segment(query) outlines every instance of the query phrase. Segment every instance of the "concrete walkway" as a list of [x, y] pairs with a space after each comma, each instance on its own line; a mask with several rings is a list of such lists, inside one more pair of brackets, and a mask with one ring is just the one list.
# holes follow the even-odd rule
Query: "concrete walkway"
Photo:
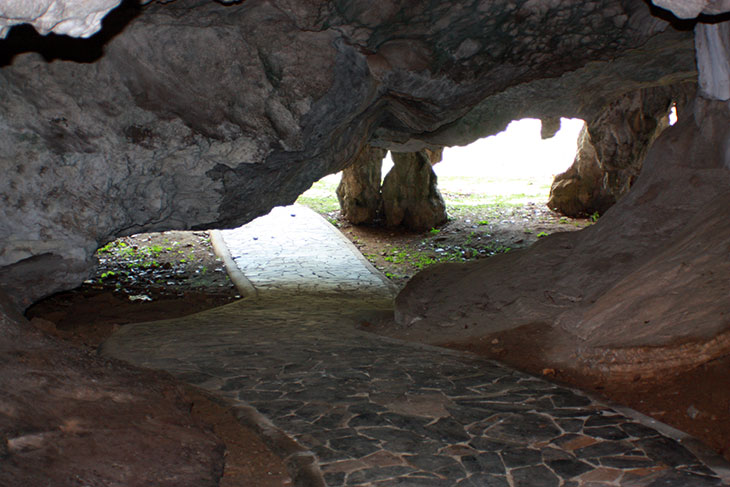
[[726, 473], [713, 464], [715, 471], [676, 441], [610, 407], [584, 395], [469, 354], [399, 342], [359, 331], [355, 326], [391, 311], [394, 290], [331, 225], [308, 209], [295, 206], [280, 209], [242, 228], [221, 232], [221, 238], [237, 267], [232, 273], [248, 298], [220, 308], [179, 319], [125, 326], [105, 343], [102, 352], [142, 366], [166, 370], [180, 379], [200, 387], [233, 405], [242, 420], [256, 427], [288, 464], [297, 486], [452, 486], [545, 487], [645, 486], [690, 487], [725, 485], [715, 473]]

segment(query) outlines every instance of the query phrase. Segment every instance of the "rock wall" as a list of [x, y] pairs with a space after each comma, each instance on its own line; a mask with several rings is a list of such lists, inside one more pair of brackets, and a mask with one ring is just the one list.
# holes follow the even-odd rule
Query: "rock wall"
[[643, 87], [696, 77], [691, 33], [674, 29], [639, 0], [492, 2], [384, 2], [375, 10], [369, 1], [333, 1], [249, 0], [229, 5], [193, 0], [141, 5], [126, 3], [105, 18], [103, 31], [85, 41], [42, 36], [16, 28], [0, 44], [0, 167], [0, 284], [23, 306], [51, 292], [78, 284], [93, 269], [92, 251], [115, 237], [145, 231], [232, 226], [242, 224], [278, 205], [290, 203], [315, 180], [342, 169], [366, 143], [411, 153], [425, 147], [462, 144], [503, 129], [513, 118], [573, 116], [589, 118], [621, 94]]

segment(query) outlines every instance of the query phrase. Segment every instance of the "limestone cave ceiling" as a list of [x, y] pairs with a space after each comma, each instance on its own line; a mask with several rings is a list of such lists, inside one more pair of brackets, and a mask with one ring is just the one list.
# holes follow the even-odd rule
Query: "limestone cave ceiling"
[[[24, 2], [7, 1], [0, 8], [0, 34], [8, 34], [0, 43], [0, 161], [4, 176], [0, 183], [0, 270], [0, 280], [23, 304], [54, 291], [77, 284], [89, 274], [95, 248], [117, 236], [143, 231], [231, 226], [244, 223], [280, 204], [290, 203], [314, 181], [345, 166], [365, 142], [382, 147], [411, 150], [427, 146], [464, 144], [502, 129], [516, 118], [590, 117], [617, 97], [633, 90], [697, 79], [691, 21], [683, 21], [642, 0], [563, 1], [551, 0], [496, 1], [454, 0], [446, 2], [379, 2], [376, 9], [370, 1], [252, 0], [228, 4], [199, 0], [148, 3], [125, 2], [105, 17], [101, 31], [85, 40], [51, 34], [44, 38], [26, 28], [6, 29], [15, 22], [32, 22], [41, 32], [54, 31], [83, 37], [91, 35], [115, 1], [70, 2], [46, 0], [44, 12], [21, 12]], [[723, 2], [705, 2], [705, 10], [723, 7]], [[77, 6], [88, 6], [87, 17]]]

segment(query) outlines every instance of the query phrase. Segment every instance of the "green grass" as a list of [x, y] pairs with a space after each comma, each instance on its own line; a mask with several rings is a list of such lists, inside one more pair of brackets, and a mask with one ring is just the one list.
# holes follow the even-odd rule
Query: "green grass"
[[[530, 201], [538, 203], [547, 201], [551, 184], [529, 178], [519, 179], [498, 179], [482, 177], [458, 176], [439, 177], [439, 187], [447, 206], [447, 210], [457, 215], [501, 208], [512, 208], [521, 206]], [[311, 188], [301, 195], [297, 202], [309, 207], [321, 214], [327, 214], [339, 210], [339, 205], [335, 192], [339, 182], [339, 175], [329, 175], [313, 184]]]
[[384, 258], [385, 261], [395, 264], [407, 264], [420, 270], [437, 263], [454, 262], [462, 262], [466, 260], [459, 251], [452, 251], [434, 255], [430, 252], [396, 247], [391, 247]]
[[322, 214], [326, 214], [334, 212], [340, 209], [339, 203], [336, 196], [315, 197], [309, 196], [305, 193], [297, 199], [297, 203], [301, 204], [308, 207], [318, 213]]
[[339, 183], [339, 175], [329, 175], [313, 184], [311, 188], [305, 192], [297, 199], [297, 203], [304, 205], [321, 214], [326, 214], [331, 213], [340, 209], [339, 203], [336, 194], [336, 189]]

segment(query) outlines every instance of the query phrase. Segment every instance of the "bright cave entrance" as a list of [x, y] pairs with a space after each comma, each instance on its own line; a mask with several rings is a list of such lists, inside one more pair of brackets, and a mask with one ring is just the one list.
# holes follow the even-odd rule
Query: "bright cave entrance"
[[[574, 160], [578, 136], [584, 125], [583, 120], [562, 118], [560, 130], [551, 138], [541, 139], [541, 121], [534, 119], [515, 120], [501, 133], [478, 140], [467, 146], [445, 148], [441, 161], [432, 166], [438, 180], [438, 188], [443, 198], [448, 219], [443, 223], [417, 231], [400, 226], [388, 227], [384, 219], [366, 224], [352, 224], [342, 213], [336, 190], [342, 178], [342, 173], [327, 176], [316, 183], [298, 199], [298, 203], [308, 206], [325, 217], [348, 237], [371, 263], [399, 286], [403, 286], [417, 272], [431, 265], [446, 262], [465, 262], [529, 246], [538, 239], [555, 232], [578, 230], [594, 223], [599, 214], [587, 215], [581, 218], [570, 218], [550, 210], [547, 205], [554, 176], [567, 170]], [[394, 165], [390, 151], [382, 161], [381, 183]]]
[[[541, 121], [533, 119], [512, 122], [502, 133], [479, 140], [467, 146], [446, 148], [442, 160], [433, 166], [449, 217], [445, 223], [420, 232], [400, 227], [389, 228], [379, 225], [351, 225], [341, 214], [335, 190], [340, 181], [341, 173], [328, 176], [317, 182], [297, 200], [324, 216], [358, 247], [365, 257], [400, 288], [417, 272], [437, 263], [470, 261], [525, 247], [553, 232], [577, 230], [593, 224], [591, 218], [571, 219], [549, 210], [546, 205], [554, 175], [568, 169], [575, 155], [577, 136], [585, 122], [577, 119], [562, 119], [561, 128], [552, 138], [541, 140]], [[123, 324], [182, 316], [229, 303], [241, 297], [227, 275], [224, 265], [215, 254], [207, 231], [168, 231], [140, 234], [119, 238], [98, 250], [99, 267], [94, 275], [79, 288], [52, 296], [28, 308], [27, 316], [46, 331], [77, 343], [95, 347], [117, 328]], [[393, 162], [389, 152], [382, 163], [382, 177], [390, 171]]]

